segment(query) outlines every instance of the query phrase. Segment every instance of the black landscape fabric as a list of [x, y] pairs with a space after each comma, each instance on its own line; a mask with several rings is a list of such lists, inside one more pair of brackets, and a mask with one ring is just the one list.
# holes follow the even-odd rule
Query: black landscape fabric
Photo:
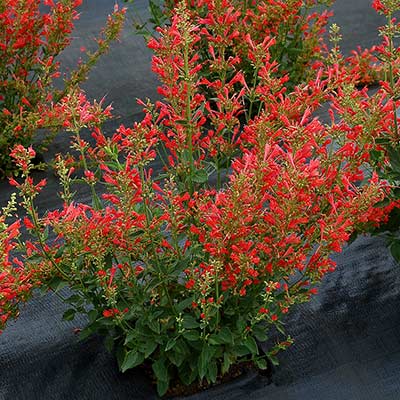
[[[250, 373], [234, 383], [224, 385], [190, 397], [194, 400], [262, 399], [277, 400], [400, 400], [400, 267], [391, 257], [381, 238], [359, 238], [335, 258], [338, 264], [337, 270], [326, 277], [312, 302], [298, 307], [287, 319], [287, 330], [295, 340], [295, 344], [287, 351], [279, 355], [280, 365], [276, 367], [270, 385], [267, 379]], [[86, 320], [78, 318], [71, 322], [61, 320], [65, 307], [55, 295], [49, 294], [44, 297], [38, 296], [22, 309], [20, 318], [9, 326], [0, 337], [0, 400], [100, 400], [157, 399], [156, 392], [140, 368], [125, 374], [119, 373], [115, 359], [104, 348], [100, 339], [94, 337], [81, 343], [73, 330], [84, 326]], [[127, 25], [121, 39], [95, 68], [85, 86], [86, 93], [91, 99], [106, 96], [106, 103], [112, 102], [116, 113], [121, 117], [108, 123], [104, 129], [111, 131], [121, 123], [129, 124], [140, 117], [140, 107], [136, 105], [136, 98], [156, 98], [157, 81], [150, 71], [150, 53], [146, 48], [142, 38], [134, 35], [131, 28]], [[377, 26], [384, 23], [371, 8], [368, 0], [337, 0], [334, 8], [335, 16], [332, 20], [342, 26], [343, 50], [347, 53], [358, 44], [366, 48], [377, 41]], [[61, 57], [66, 66], [73, 67], [80, 46], [91, 47], [92, 41], [114, 6], [114, 0], [85, 0], [81, 10], [81, 18], [74, 33], [76, 41]], [[40, 210], [53, 209], [59, 205], [56, 180], [50, 171], [41, 173], [49, 179], [48, 195], [42, 196], [39, 205]], [[47, 157], [68, 149], [69, 137], [61, 134], [52, 146]], [[0, 185], [0, 206], [4, 205], [12, 190], [4, 180]], [[135, 0], [134, 7], [142, 16], [146, 16], [147, 0]], [[86, 200], [83, 192], [78, 200]]]

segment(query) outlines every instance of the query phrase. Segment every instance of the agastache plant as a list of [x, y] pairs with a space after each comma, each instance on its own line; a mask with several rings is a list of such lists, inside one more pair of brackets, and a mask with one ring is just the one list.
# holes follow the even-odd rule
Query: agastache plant
[[[378, 204], [384, 208], [390, 204], [399, 204], [400, 161], [399, 130], [398, 115], [400, 88], [398, 36], [400, 32], [399, 24], [395, 16], [400, 9], [400, 2], [392, 0], [374, 0], [372, 6], [377, 12], [386, 17], [386, 24], [378, 30], [383, 42], [372, 48], [371, 57], [363, 57], [373, 62], [373, 68], [368, 70], [374, 72], [378, 84], [374, 91], [370, 92], [366, 89], [350, 87], [346, 89], [347, 94], [340, 101], [336, 103], [349, 124], [362, 126], [378, 132], [375, 142], [375, 146], [371, 147], [371, 157], [368, 162], [370, 170], [374, 169], [381, 179], [386, 180], [390, 186], [390, 191], [386, 193], [386, 198]], [[388, 245], [395, 260], [400, 261], [400, 242], [398, 231], [400, 224], [400, 215], [398, 207], [394, 207], [391, 211], [386, 223], [377, 227], [371, 226], [369, 231], [374, 234], [384, 234], [388, 240]]]
[[[288, 90], [288, 76], [277, 73], [279, 66], [269, 50], [277, 43], [275, 37], [267, 35], [261, 41], [246, 33], [220, 35], [219, 26], [226, 28], [226, 19], [214, 20], [197, 16], [182, 1], [173, 11], [170, 26], [159, 29], [159, 37], [150, 39], [149, 46], [154, 52], [152, 68], [161, 81], [159, 92], [163, 99], [153, 104], [141, 101], [146, 116], [131, 127], [120, 126], [113, 135], [105, 135], [97, 125], [103, 112], [100, 108], [91, 109], [79, 100], [66, 102], [59, 112], [64, 115], [77, 115], [64, 127], [73, 133], [72, 147], [78, 154], [84, 168], [83, 175], [76, 178], [71, 156], [57, 158], [56, 165], [62, 187], [63, 208], [38, 215], [34, 201], [46, 182], [35, 183], [30, 174], [35, 151], [17, 146], [12, 154], [22, 171], [22, 179], [11, 179], [18, 190], [27, 214], [21, 222], [5, 225], [5, 218], [13, 213], [14, 201], [3, 211], [1, 245], [3, 264], [0, 283], [0, 319], [2, 326], [18, 313], [18, 305], [28, 299], [35, 287], [57, 291], [60, 286], [68, 285], [75, 294], [64, 300], [72, 306], [63, 316], [72, 320], [76, 313], [87, 313], [88, 324], [81, 333], [82, 338], [97, 333], [104, 335], [108, 346], [114, 349], [122, 372], [143, 364], [151, 366], [159, 394], [172, 393], [180, 385], [215, 383], [235, 365], [251, 363], [262, 370], [277, 362], [277, 353], [293, 343], [284, 330], [284, 316], [297, 304], [308, 301], [317, 291], [317, 285], [325, 275], [336, 268], [331, 253], [340, 252], [352, 234], [383, 222], [395, 204], [379, 205], [389, 190], [387, 182], [370, 169], [371, 153], [381, 150], [377, 141], [392, 109], [390, 103], [379, 98], [369, 101], [366, 90], [357, 90], [358, 77], [339, 62], [320, 67], [311, 80]], [[92, 203], [74, 201], [73, 188], [77, 180], [84, 180], [92, 189]], [[332, 102], [329, 111], [330, 121], [324, 124], [314, 115], [328, 101]], [[92, 130], [94, 146], [82, 139], [79, 132], [84, 125]], [[224, 52], [241, 41], [244, 49], [239, 55]], [[241, 70], [243, 58], [249, 59], [253, 74], [248, 75]], [[19, 238], [20, 224], [31, 233], [31, 238], [23, 241]], [[222, 3], [212, 0], [203, 3], [211, 12]], [[258, 343], [268, 340], [271, 347], [262, 349]], [[162, 162], [163, 170], [155, 172], [157, 162]], [[209, 43], [207, 53], [203, 48], [205, 42]]]
[[[313, 73], [312, 65], [326, 58], [327, 49], [323, 41], [323, 35], [328, 19], [333, 13], [322, 9], [332, 4], [334, 0], [295, 0], [283, 1], [279, 0], [255, 1], [222, 0], [217, 2], [205, 0], [186, 1], [193, 21], [200, 18], [203, 22], [207, 21], [208, 30], [213, 31], [213, 45], [220, 54], [223, 48], [224, 55], [241, 56], [241, 69], [250, 83], [257, 76], [244, 55], [247, 51], [247, 44], [242, 39], [244, 35], [249, 35], [256, 45], [260, 44], [267, 35], [275, 38], [275, 43], [270, 48], [271, 58], [278, 63], [278, 71], [280, 75], [288, 75], [289, 79], [286, 84], [291, 86], [308, 79]], [[148, 38], [156, 35], [157, 29], [168, 25], [179, 0], [149, 0], [150, 20], [146, 23], [134, 22], [135, 30]], [[199, 58], [208, 59], [207, 37], [199, 51]], [[152, 28], [148, 27], [150, 21]], [[214, 71], [210, 70], [209, 75]]]
[[4, 0], [0, 6], [0, 48], [2, 52], [0, 63], [0, 176], [4, 177], [11, 174], [14, 167], [9, 153], [16, 144], [27, 146], [32, 145], [39, 129], [46, 137], [39, 146], [43, 151], [54, 136], [62, 129], [64, 121], [52, 116], [51, 121], [41, 118], [51, 112], [56, 115], [54, 108], [79, 88], [79, 84], [85, 81], [90, 70], [96, 62], [108, 49], [111, 42], [117, 39], [124, 20], [124, 11], [116, 8], [113, 14], [109, 16], [105, 27], [97, 41], [97, 50], [87, 54], [87, 59], [78, 66], [64, 81], [64, 86], [62, 90], [57, 89], [54, 82], [61, 77], [61, 67], [57, 57], [70, 43], [75, 20], [79, 18], [78, 8], [83, 0]]

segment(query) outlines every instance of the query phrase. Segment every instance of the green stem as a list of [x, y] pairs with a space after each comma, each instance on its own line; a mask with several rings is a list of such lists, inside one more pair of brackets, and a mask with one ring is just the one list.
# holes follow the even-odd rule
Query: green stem
[[[143, 203], [144, 211], [146, 219], [146, 229], [148, 230], [150, 226], [151, 222], [151, 217], [147, 202], [147, 193], [142, 193], [144, 194], [143, 199]], [[141, 164], [139, 167], [139, 171], [142, 184], [142, 186], [146, 186], [144, 168]], [[154, 254], [153, 254], [157, 259], [157, 252], [155, 251], [154, 244], [155, 243], [151, 242], [151, 246]]]
[[221, 168], [219, 167], [219, 163], [217, 163], [218, 167], [217, 168], [217, 190], [219, 191], [221, 188]]
[[187, 85], [187, 89], [185, 117], [188, 129], [187, 144], [188, 148], [189, 164], [189, 193], [192, 194], [194, 190], [193, 185], [194, 162], [193, 151], [193, 128], [191, 123], [192, 119], [191, 104], [192, 96], [192, 92], [191, 79], [189, 69], [189, 43], [186, 39], [184, 50], [184, 71], [185, 81]]
[[217, 302], [217, 307], [216, 322], [216, 326], [218, 327], [220, 323], [220, 318], [219, 301], [219, 296], [220, 298], [219, 291], [219, 284], [218, 275], [216, 272], [215, 277], [215, 291], [216, 297], [215, 301]]
[[255, 90], [257, 86], [257, 82], [259, 67], [256, 67], [254, 71], [252, 86], [252, 87], [249, 100], [250, 100], [250, 103], [248, 112], [246, 116], [246, 123], [250, 122], [249, 121], [252, 117], [253, 105], [255, 101]]
[[[157, 154], [163, 165], [163, 166], [167, 168], [169, 164], [168, 163], [168, 154], [166, 150], [164, 145], [161, 144], [157, 146], [156, 149]], [[162, 149], [162, 153], [160, 149], [160, 147]]]
[[[168, 289], [163, 280], [165, 274], [160, 267], [160, 260], [156, 250], [154, 246], [154, 242], [151, 240], [151, 248], [156, 265], [159, 279], [162, 283], [161, 284], [162, 289], [167, 297], [171, 309], [176, 315], [176, 311], [169, 293]], [[148, 208], [146, 196], [144, 195], [143, 203], [146, 220], [146, 230], [148, 233], [151, 222], [151, 217], [149, 208]], [[145, 180], [144, 167], [140, 165], [139, 171], [142, 183], [142, 185], [145, 185]], [[146, 264], [147, 266], [150, 262], [150, 259]]]
[[61, 275], [66, 281], [69, 281], [69, 277], [58, 265], [48, 253], [46, 250], [46, 246], [41, 233], [39, 224], [39, 220], [34, 208], [33, 200], [31, 199], [26, 199], [25, 197], [24, 202], [29, 204], [29, 208], [28, 211], [32, 219], [34, 226], [34, 230], [39, 242], [39, 244], [45, 257], [52, 265]]
[[[98, 210], [102, 209], [101, 203], [99, 198], [95, 190], [94, 185], [93, 183], [89, 183], [90, 188], [92, 196], [93, 203], [94, 209]], [[84, 170], [87, 171], [88, 167], [87, 163], [84, 149], [80, 145], [81, 138], [80, 137], [79, 131], [76, 132], [76, 136], [78, 143], [79, 151], [81, 155], [81, 159], [83, 164]]]
[[[395, 98], [393, 98], [392, 105], [393, 111], [394, 131], [394, 135], [397, 142], [400, 140], [399, 133], [396, 104]], [[388, 26], [390, 34], [389, 39], [389, 53], [392, 58], [393, 55], [394, 48], [393, 41], [393, 37], [392, 33], [393, 31], [392, 16], [390, 12], [388, 15]], [[390, 59], [388, 64], [389, 82], [392, 93], [394, 92], [395, 88], [394, 76], [393, 69], [392, 60]]]

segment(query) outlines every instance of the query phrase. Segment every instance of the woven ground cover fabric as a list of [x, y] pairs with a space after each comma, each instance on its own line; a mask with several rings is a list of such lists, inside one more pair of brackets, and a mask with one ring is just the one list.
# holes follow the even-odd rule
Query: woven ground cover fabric
[[[298, 307], [288, 317], [286, 323], [287, 330], [295, 340], [295, 345], [279, 356], [280, 364], [274, 371], [271, 385], [267, 379], [250, 373], [237, 381], [188, 397], [193, 400], [263, 399], [276, 400], [400, 400], [400, 266], [392, 259], [382, 238], [377, 237], [358, 238], [340, 254], [335, 256], [338, 266], [336, 271], [326, 277], [319, 289], [319, 293], [311, 302]], [[149, 380], [139, 368], [124, 374], [119, 373], [114, 357], [105, 350], [100, 338], [93, 337], [80, 343], [74, 329], [84, 327], [85, 321], [81, 316], [71, 322], [62, 321], [62, 315], [66, 308], [53, 293], [42, 297], [38, 295], [21, 312], [20, 318], [9, 325], [0, 338], [0, 400], [99, 400], [158, 399], [157, 395]], [[140, 118], [140, 109], [135, 102], [135, 98], [155, 98], [157, 81], [150, 71], [150, 52], [146, 49], [143, 40], [126, 27], [120, 41], [94, 70], [85, 86], [88, 98], [100, 98], [107, 94], [106, 101], [112, 103], [120, 118], [108, 122], [105, 129], [110, 132], [123, 122], [129, 125], [132, 120]], [[376, 27], [384, 22], [374, 14], [367, 0], [338, 0], [334, 8], [336, 14], [333, 20], [342, 26], [344, 52], [357, 45], [370, 46], [377, 40]], [[79, 39], [62, 57], [68, 67], [72, 67], [80, 46], [90, 48], [92, 39], [101, 27], [114, 2], [106, 0], [86, 0], [81, 10], [81, 19], [74, 34]], [[39, 210], [55, 209], [59, 204], [57, 182], [51, 170], [39, 173], [50, 180], [46, 194], [40, 198]], [[68, 150], [68, 136], [60, 135], [51, 147], [48, 157], [57, 152]], [[12, 190], [6, 182], [0, 182], [0, 206], [4, 205]], [[135, 1], [135, 9], [146, 15], [147, 0]], [[82, 192], [78, 200], [84, 201], [89, 194]]]

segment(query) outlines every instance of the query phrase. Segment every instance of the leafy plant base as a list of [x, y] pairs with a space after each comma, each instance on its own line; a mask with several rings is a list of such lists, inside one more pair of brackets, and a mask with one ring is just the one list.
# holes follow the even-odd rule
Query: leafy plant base
[[[252, 373], [258, 374], [266, 377], [270, 380], [272, 373], [272, 366], [268, 365], [268, 370], [261, 370], [255, 366], [253, 362], [249, 361], [249, 362], [242, 363], [232, 366], [227, 373], [222, 376], [219, 375], [216, 382], [210, 384], [204, 379], [199, 382], [194, 382], [189, 385], [185, 385], [178, 380], [173, 381], [170, 387], [164, 397], [170, 399], [184, 397], [192, 395], [222, 384], [226, 384]], [[144, 366], [146, 375], [150, 376], [154, 385], [157, 385], [150, 364]]]

